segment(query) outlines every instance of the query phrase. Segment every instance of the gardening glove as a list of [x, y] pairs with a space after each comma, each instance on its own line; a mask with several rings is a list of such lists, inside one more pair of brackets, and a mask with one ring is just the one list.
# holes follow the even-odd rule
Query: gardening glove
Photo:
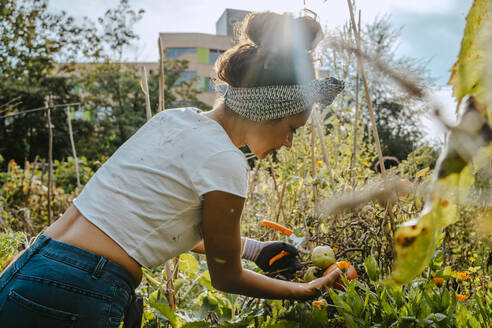
[[[243, 253], [243, 258], [253, 261], [265, 272], [272, 272], [285, 269], [287, 271], [281, 272], [284, 274], [292, 274], [301, 269], [302, 266], [297, 257], [299, 251], [291, 244], [283, 242], [263, 242], [248, 238], [246, 238], [245, 241]], [[287, 252], [289, 254], [281, 253], [283, 252]]]

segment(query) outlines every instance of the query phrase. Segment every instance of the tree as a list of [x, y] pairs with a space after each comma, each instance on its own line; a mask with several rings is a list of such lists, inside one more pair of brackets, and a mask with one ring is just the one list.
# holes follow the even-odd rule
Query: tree
[[[3, 106], [0, 115], [10, 114], [32, 108], [43, 107], [49, 95], [56, 95], [59, 103], [77, 101], [77, 96], [71, 92], [74, 84], [70, 79], [56, 71], [55, 60], [60, 57], [70, 61], [81, 55], [95, 57], [102, 51], [95, 29], [85, 22], [80, 25], [74, 24], [74, 19], [63, 12], [54, 14], [47, 11], [48, 0], [0, 0], [0, 73], [2, 77], [0, 84], [0, 105], [7, 104], [13, 99], [19, 99], [10, 106]], [[48, 146], [46, 120], [42, 111], [26, 115], [18, 116], [14, 118], [0, 119], [0, 152], [4, 158], [11, 159], [21, 162], [25, 159], [32, 159], [38, 154], [46, 156]], [[68, 142], [57, 136], [64, 131], [57, 128], [54, 132], [55, 147], [54, 145], [55, 156], [59, 156]], [[65, 118], [62, 112], [53, 111], [52, 123], [59, 128], [65, 126]]]
[[[382, 150], [384, 156], [394, 156], [401, 160], [405, 159], [409, 153], [423, 144], [423, 132], [421, 128], [420, 115], [425, 112], [425, 104], [415, 99], [410, 95], [396, 87], [394, 82], [387, 76], [370, 65], [364, 65], [375, 114]], [[390, 21], [390, 16], [384, 16], [375, 19], [372, 23], [362, 26], [361, 31], [362, 50], [372, 58], [377, 58], [396, 71], [403, 75], [415, 78], [419, 83], [431, 86], [432, 82], [424, 62], [407, 57], [397, 58], [395, 54], [400, 30], [393, 27]], [[346, 25], [327, 34], [328, 36], [322, 44], [323, 70], [339, 73], [337, 77], [347, 82], [347, 87], [337, 102], [340, 109], [336, 114], [348, 121], [354, 121], [355, 93], [355, 87], [357, 72], [357, 63], [355, 55], [350, 49], [332, 48], [335, 39], [347, 43], [353, 42], [350, 26]], [[366, 105], [361, 101], [362, 87], [362, 80], [359, 80], [359, 98], [361, 121], [365, 124], [370, 124], [369, 114]], [[364, 138], [372, 138], [371, 127], [364, 129]]]

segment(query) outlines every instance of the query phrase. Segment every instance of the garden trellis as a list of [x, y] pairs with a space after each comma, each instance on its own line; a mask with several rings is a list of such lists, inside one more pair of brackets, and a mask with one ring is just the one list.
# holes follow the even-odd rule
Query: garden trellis
[[[53, 167], [52, 169], [53, 161], [52, 155], [53, 149], [53, 136], [52, 131], [53, 127], [51, 123], [51, 110], [60, 109], [67, 109], [67, 124], [69, 128], [69, 137], [71, 142], [73, 155], [74, 157], [78, 188], [80, 188], [80, 179], [76, 153], [71, 125], [71, 119], [68, 110], [71, 106], [76, 106], [80, 105], [80, 102], [59, 104], [53, 105], [51, 96], [48, 96], [45, 106], [31, 109], [24, 110], [14, 113], [0, 116], [0, 119], [11, 118], [40, 111], [44, 111], [46, 113], [48, 129], [48, 195], [47, 199], [48, 215], [48, 222], [51, 223], [52, 216], [51, 205], [51, 198], [53, 179]], [[4, 106], [11, 104], [7, 109], [8, 110], [16, 104], [20, 104], [17, 97], [4, 104]]]
[[7, 103], [0, 105], [0, 114], [4, 113], [21, 104], [22, 104], [21, 97], [19, 96], [20, 97], [16, 97], [8, 101]]

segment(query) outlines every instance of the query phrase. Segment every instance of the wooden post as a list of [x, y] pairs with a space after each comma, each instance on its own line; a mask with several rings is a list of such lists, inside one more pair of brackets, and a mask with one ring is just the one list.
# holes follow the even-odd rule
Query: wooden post
[[[317, 174], [316, 166], [315, 149], [315, 123], [312, 115], [311, 117], [311, 155], [312, 165], [311, 176], [314, 180], [315, 179]], [[317, 184], [313, 184], [313, 196], [315, 208], [317, 207], [318, 195], [317, 188]]]
[[51, 119], [51, 113], [52, 101], [51, 96], [48, 101], [48, 105], [46, 110], [48, 127], [49, 137], [48, 161], [48, 224], [51, 224], [52, 216], [51, 201], [51, 197], [53, 181], [52, 153], [53, 139]]
[[380, 144], [380, 140], [379, 137], [376, 123], [369, 90], [364, 70], [363, 63], [362, 59], [360, 55], [361, 47], [360, 41], [358, 37], [357, 38], [358, 34], [353, 11], [351, 0], [347, 0], [349, 8], [351, 20], [351, 23], [353, 34], [356, 39], [356, 43], [358, 51], [357, 56], [358, 64], [363, 82], [365, 94], [368, 106], [370, 117], [374, 135], [378, 157], [380, 163], [382, 176], [386, 178], [386, 174], [384, 166], [384, 162]]
[[163, 48], [161, 37], [160, 39], [160, 35], [158, 40], [159, 52], [159, 65], [160, 69], [159, 76], [159, 102], [158, 111], [164, 111], [165, 109], [165, 96], [164, 92], [165, 88], [165, 77], [164, 56], [164, 46]]
[[171, 309], [176, 309], [175, 296], [175, 294], [173, 282], [173, 273], [171, 269], [171, 264], [172, 260], [168, 260], [165, 264], [166, 276], [166, 288]]
[[[348, 5], [351, 19], [351, 23], [353, 34], [356, 38], [357, 54], [358, 65], [360, 69], [360, 73], [362, 78], [364, 89], [369, 111], [372, 127], [374, 135], [377, 152], [382, 176], [386, 179], [386, 173], [384, 165], [384, 161], [381, 149], [380, 141], [379, 137], [376, 123], [369, 90], [364, 70], [363, 63], [361, 56], [361, 44], [360, 40], [357, 36], [359, 35], [357, 31], [354, 15], [353, 8], [351, 0], [347, 0]], [[388, 201], [387, 212], [390, 217], [391, 230], [394, 232], [396, 228], [394, 217], [392, 210], [391, 201]]]
[[152, 116], [151, 109], [149, 93], [147, 78], [147, 75], [145, 66], [141, 66], [141, 87], [143, 92], [145, 96], [146, 110], [146, 114], [147, 120], [150, 120]]
[[[326, 145], [324, 136], [324, 132], [322, 128], [322, 119], [320, 119], [318, 115], [319, 115], [317, 108], [317, 106], [316, 105], [314, 109], [313, 107], [312, 117], [318, 136], [319, 137], [324, 161], [327, 166], [330, 167], [331, 165], [329, 158], [327, 147]], [[329, 178], [332, 189], [336, 186], [335, 185], [333, 175], [331, 171], [329, 170], [327, 174]]]
[[71, 118], [70, 107], [67, 106], [66, 109], [67, 116], [67, 120], [69, 131], [69, 135], [74, 161], [75, 168], [77, 181], [77, 190], [79, 191], [81, 187], [79, 170], [77, 154], [76, 155], [76, 150], [74, 142], [73, 133], [71, 122]]
[[[355, 117], [354, 130], [353, 153], [351, 158], [351, 162], [352, 184], [354, 188], [356, 184], [356, 178], [355, 165], [357, 153], [357, 138], [359, 115], [359, 85], [360, 71], [359, 62], [357, 62], [356, 84], [355, 107]], [[360, 37], [361, 15], [361, 11], [359, 10], [358, 28], [356, 38], [360, 41]]]

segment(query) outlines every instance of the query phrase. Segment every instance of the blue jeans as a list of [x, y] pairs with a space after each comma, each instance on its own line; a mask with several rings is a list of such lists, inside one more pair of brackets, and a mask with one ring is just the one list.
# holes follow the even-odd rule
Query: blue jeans
[[47, 327], [89, 327], [93, 328], [104, 327], [118, 327], [122, 319], [123, 314], [136, 287], [132, 277], [120, 266], [103, 257], [77, 247], [57, 241], [42, 234], [0, 277], [0, 328], [13, 327], [19, 328], [24, 327], [42, 328]]

